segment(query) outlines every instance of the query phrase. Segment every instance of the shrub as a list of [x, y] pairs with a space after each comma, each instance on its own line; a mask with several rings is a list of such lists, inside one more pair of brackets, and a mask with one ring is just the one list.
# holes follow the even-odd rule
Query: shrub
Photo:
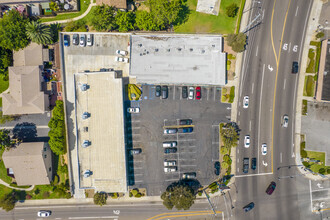
[[314, 77], [314, 81], [317, 81], [318, 79], [318, 74], [315, 74]]
[[330, 174], [330, 168], [327, 169], [327, 174]]
[[119, 194], [117, 193], [112, 193], [110, 194], [112, 199], [117, 199], [119, 196]]
[[307, 152], [306, 151], [301, 149], [300, 153], [302, 158], [306, 158], [307, 156]]
[[230, 94], [229, 103], [233, 103], [235, 95], [235, 86], [232, 86], [230, 90]]
[[231, 161], [231, 159], [229, 155], [227, 154], [223, 156], [223, 161], [227, 162], [227, 163]]
[[320, 32], [316, 34], [316, 38], [319, 38], [317, 39], [322, 38], [324, 37], [324, 32]]
[[[202, 196], [203, 192], [202, 191], [198, 191], [198, 194], [197, 192], [198, 196]], [[330, 173], [330, 168], [329, 171]]]
[[217, 188], [218, 187], [216, 183], [217, 182], [214, 182], [212, 183], [207, 187], [212, 190], [213, 190]]
[[302, 142], [301, 142], [300, 146], [303, 151], [305, 148], [305, 141], [304, 141]]
[[223, 145], [220, 149], [220, 153], [223, 155], [225, 155], [229, 153], [229, 151], [228, 147], [224, 146]]
[[129, 197], [133, 197], [133, 196], [132, 192], [129, 192]]
[[311, 165], [307, 162], [305, 161], [301, 163], [307, 168], [311, 167], [309, 166]]
[[227, 162], [223, 161], [221, 164], [221, 167], [224, 169], [228, 169], [229, 165]]
[[232, 54], [228, 54], [228, 59], [236, 59], [236, 57]]
[[228, 45], [232, 47], [232, 49], [236, 52], [243, 52], [245, 49], [246, 42], [247, 38], [246, 34], [242, 33], [238, 33], [240, 34], [229, 34], [227, 38]]
[[318, 172], [321, 174], [325, 174], [326, 170], [324, 168], [320, 168]]
[[237, 4], [234, 3], [230, 5], [226, 8], [226, 13], [228, 17], [235, 17], [237, 14], [239, 7], [238, 8]]
[[56, 175], [54, 176], [53, 185], [56, 186], [57, 185], [59, 181], [59, 177]]
[[132, 191], [131, 189], [131, 192], [134, 197], [139, 193], [137, 189], [133, 189]]
[[307, 115], [307, 100], [302, 100], [302, 115]]
[[97, 192], [94, 196], [94, 204], [99, 205], [101, 206], [106, 204], [107, 196], [105, 193]]
[[137, 198], [143, 197], [142, 196], [142, 194], [140, 193], [138, 193], [134, 196]]

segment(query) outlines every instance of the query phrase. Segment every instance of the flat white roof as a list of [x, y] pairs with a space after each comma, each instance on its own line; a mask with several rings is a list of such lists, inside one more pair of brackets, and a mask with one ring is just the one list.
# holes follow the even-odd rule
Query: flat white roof
[[144, 84], [185, 84], [208, 85], [226, 85], [226, 54], [222, 52], [222, 48], [223, 38], [218, 35], [170, 35], [131, 35], [131, 45], [130, 76], [136, 77], [137, 83]]
[[[121, 78], [115, 78], [115, 72], [91, 72], [89, 73], [81, 73], [75, 74], [75, 88], [76, 100], [75, 107], [76, 111], [78, 158], [80, 170], [80, 188], [95, 188], [96, 191], [113, 192], [127, 192], [126, 163], [124, 132], [123, 94], [123, 84]], [[88, 140], [91, 144], [87, 148], [82, 147], [83, 140]], [[89, 177], [84, 177], [84, 170], [90, 170], [93, 174]], [[87, 111], [91, 116], [86, 119], [82, 119], [82, 114]], [[86, 91], [81, 90], [83, 84], [89, 85]], [[83, 128], [88, 126], [88, 131]]]

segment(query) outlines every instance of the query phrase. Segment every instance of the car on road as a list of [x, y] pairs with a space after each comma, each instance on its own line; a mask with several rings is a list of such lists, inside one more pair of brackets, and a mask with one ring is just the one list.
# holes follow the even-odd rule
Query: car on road
[[182, 89], [182, 98], [185, 99], [188, 97], [188, 90], [187, 86], [183, 86]]
[[256, 158], [252, 158], [251, 161], [251, 169], [254, 170], [256, 169], [256, 163], [257, 159]]
[[287, 128], [288, 126], [289, 120], [289, 116], [287, 115], [283, 115], [281, 123], [282, 127]]
[[164, 172], [167, 173], [172, 172], [176, 172], [177, 171], [177, 167], [176, 166], [174, 167], [164, 167]]
[[190, 119], [182, 119], [179, 121], [179, 125], [191, 125], [192, 124], [192, 120]]
[[251, 203], [250, 203], [247, 205], [243, 207], [243, 209], [246, 213], [247, 212], [253, 209], [255, 205], [254, 204], [252, 201]]
[[298, 62], [294, 61], [292, 64], [292, 73], [294, 74], [298, 73], [298, 71], [299, 67]]
[[248, 108], [249, 104], [249, 96], [244, 96], [243, 101], [243, 108]]
[[182, 179], [192, 179], [196, 178], [196, 173], [194, 172], [188, 172], [190, 173], [185, 173], [182, 175]]
[[166, 128], [168, 129], [164, 129], [164, 134], [174, 134], [178, 132], [178, 129], [176, 128]]
[[64, 46], [67, 47], [70, 45], [70, 36], [68, 35], [64, 35]]
[[180, 128], [178, 129], [178, 133], [189, 133], [193, 132], [193, 127], [186, 127], [184, 128]]
[[188, 99], [194, 99], [194, 88], [193, 87], [189, 87], [189, 94]]
[[142, 149], [138, 148], [134, 149], [131, 149], [130, 152], [131, 155], [136, 155], [141, 153], [142, 151]]
[[165, 148], [164, 151], [165, 154], [176, 153], [177, 152], [177, 148]]
[[266, 155], [267, 153], [267, 146], [264, 142], [264, 144], [262, 144], [261, 149], [262, 155]]
[[168, 86], [162, 86], [162, 99], [167, 99], [168, 97]]
[[249, 165], [249, 158], [244, 158], [243, 161], [243, 173], [248, 173]]
[[120, 50], [116, 50], [116, 54], [118, 55], [125, 56], [128, 54], [128, 51]]
[[86, 45], [86, 35], [85, 34], [81, 34], [80, 37], [80, 41], [79, 42], [81, 43], [79, 43], [81, 47], [85, 47]]
[[77, 34], [73, 34], [73, 43], [72, 41], [73, 45], [78, 45], [79, 43], [79, 35]]
[[139, 113], [140, 112], [140, 108], [138, 107], [131, 107], [127, 109], [127, 112], [130, 113]]
[[39, 210], [37, 214], [38, 216], [39, 217], [49, 217], [51, 215], [51, 211], [45, 210], [40, 210], [40, 212]]
[[221, 162], [217, 161], [214, 163], [214, 167], [215, 171], [214, 172], [216, 176], [217, 174], [217, 177], [220, 173], [220, 163]]
[[266, 193], [269, 195], [271, 195], [274, 191], [276, 187], [276, 183], [272, 181], [268, 187], [267, 186]]
[[245, 148], [249, 148], [250, 144], [250, 136], [248, 135], [247, 134], [244, 138], [244, 144]]
[[157, 85], [155, 89], [155, 95], [156, 97], [160, 97], [161, 93], [161, 86], [159, 85]]
[[168, 142], [163, 142], [163, 147], [166, 147], [164, 148], [169, 147], [176, 147], [177, 145], [177, 141], [166, 141]]
[[196, 87], [196, 99], [199, 100], [201, 99], [201, 87]]
[[87, 34], [87, 46], [92, 46], [93, 44], [93, 34]]
[[129, 59], [125, 57], [115, 57], [115, 61], [117, 62], [121, 62], [128, 63], [129, 61]]
[[164, 166], [176, 166], [176, 161], [174, 160], [164, 160]]

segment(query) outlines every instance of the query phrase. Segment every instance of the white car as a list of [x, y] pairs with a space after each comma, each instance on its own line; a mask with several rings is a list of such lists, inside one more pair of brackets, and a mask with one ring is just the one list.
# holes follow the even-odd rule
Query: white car
[[248, 108], [249, 104], [249, 96], [244, 96], [243, 101], [243, 108]]
[[249, 148], [250, 144], [250, 136], [248, 135], [247, 134], [244, 138], [244, 144], [245, 148]]
[[176, 166], [174, 167], [165, 167], [164, 170], [165, 173], [174, 172], [176, 172], [177, 168]]
[[194, 99], [194, 87], [191, 87], [190, 86], [189, 91], [188, 99]]
[[83, 47], [87, 46], [86, 45], [86, 35], [85, 34], [81, 34], [80, 36], [80, 40], [79, 43], [80, 41], [80, 46]]
[[262, 144], [261, 149], [262, 155], [266, 155], [267, 153], [267, 146], [264, 142], [264, 144]]
[[281, 125], [283, 126], [281, 127], [287, 128], [288, 127], [289, 119], [288, 115], [283, 115]]
[[174, 161], [169, 161], [165, 160], [164, 162], [164, 166], [176, 166], [176, 161], [172, 160]]
[[120, 50], [116, 50], [116, 54], [119, 55], [126, 56], [128, 53], [128, 51]]
[[93, 44], [93, 34], [87, 34], [87, 46], [92, 46]]
[[115, 61], [117, 62], [121, 62], [128, 63], [129, 61], [129, 59], [125, 57], [115, 57]]
[[130, 113], [139, 113], [140, 112], [140, 108], [136, 107], [131, 107], [127, 109], [127, 112]]
[[38, 217], [48, 217], [52, 214], [51, 213], [50, 211], [42, 211], [42, 210], [38, 212]]

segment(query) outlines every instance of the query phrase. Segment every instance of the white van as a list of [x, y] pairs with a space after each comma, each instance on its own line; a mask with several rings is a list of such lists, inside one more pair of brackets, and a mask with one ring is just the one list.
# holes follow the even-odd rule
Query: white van
[[176, 147], [177, 146], [177, 142], [175, 141], [171, 141], [169, 142], [163, 142], [163, 146], [164, 148], [171, 147]]

